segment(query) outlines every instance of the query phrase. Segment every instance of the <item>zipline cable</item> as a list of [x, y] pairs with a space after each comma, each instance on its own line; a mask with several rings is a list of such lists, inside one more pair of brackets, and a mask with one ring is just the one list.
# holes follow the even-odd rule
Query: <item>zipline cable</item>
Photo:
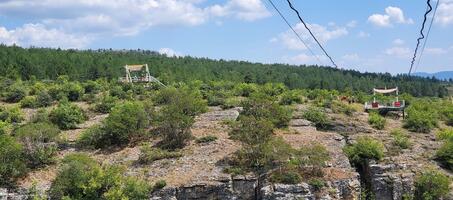
[[272, 1], [273, 0], [268, 0], [269, 2], [272, 6], [277, 12], [284, 21], [295, 34], [297, 37], [310, 52], [318, 61], [322, 66], [323, 64], [323, 63], [320, 59], [312, 50], [309, 46], [302, 38], [300, 35], [292, 26], [288, 21], [286, 18], [280, 11]]
[[421, 52], [419, 56], [419, 57], [416, 67], [415, 65], [414, 73], [418, 71], [417, 70], [421, 62], [422, 56], [424, 52], [426, 45], [427, 41], [428, 41], [431, 29], [437, 12], [440, 0], [438, 0], [436, 4], [436, 7], [435, 7], [433, 15], [429, 26], [425, 41], [424, 41]]
[[425, 28], [425, 25], [427, 20], [427, 16], [433, 9], [430, 3], [431, 3], [431, 0], [427, 0], [428, 10], [425, 12], [421, 30], [420, 29], [421, 38], [420, 36], [417, 40], [417, 44], [414, 53], [411, 63], [411, 64], [408, 75], [410, 76], [415, 62], [418, 51], [418, 49], [420, 45], [420, 41], [424, 39], [425, 37], [424, 33], [423, 32]]
[[299, 11], [293, 7], [293, 6], [290, 0], [287, 0], [288, 3], [290, 7], [297, 15], [299, 19], [308, 31], [309, 33], [316, 42], [318, 45], [336, 68], [338, 68], [337, 64], [336, 64], [332, 58], [327, 52], [318, 40], [314, 35], [310, 29], [300, 15]]

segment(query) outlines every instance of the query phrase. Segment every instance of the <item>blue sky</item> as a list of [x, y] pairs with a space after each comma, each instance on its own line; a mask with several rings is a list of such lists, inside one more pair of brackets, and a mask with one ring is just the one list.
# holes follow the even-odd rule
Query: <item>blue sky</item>
[[[1, 0], [0, 5], [0, 42], [9, 45], [70, 48], [89, 49], [105, 48], [122, 49], [150, 49], [172, 56], [180, 56], [187, 55], [220, 59], [246, 60], [251, 62], [305, 64], [320, 64], [298, 40], [266, 0], [42, 0], [38, 1], [20, 0]], [[316, 35], [341, 68], [353, 69], [361, 71], [403, 73], [408, 71], [426, 6], [426, 1], [390, 0], [346, 0], [342, 1], [322, 0], [313, 1], [291, 0]], [[453, 70], [453, 0], [440, 0], [440, 6], [422, 59], [417, 71], [431, 72]], [[328, 61], [289, 8], [285, 0], [273, 0], [325, 66]], [[432, 0], [433, 6], [437, 2]]]

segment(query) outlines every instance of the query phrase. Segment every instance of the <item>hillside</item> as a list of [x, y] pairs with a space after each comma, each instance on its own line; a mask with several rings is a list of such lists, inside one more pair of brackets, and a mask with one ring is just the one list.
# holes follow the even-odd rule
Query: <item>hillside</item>
[[410, 105], [403, 120], [400, 112], [391, 112], [384, 115], [363, 111], [363, 103], [373, 98], [369, 95], [355, 103], [341, 99], [348, 94], [326, 90], [290, 90], [282, 84], [231, 84], [223, 81], [206, 83], [179, 84], [165, 88], [146, 88], [138, 84], [132, 85], [102, 80], [79, 82], [60, 77], [55, 81], [14, 81], [2, 79], [0, 110], [0, 158], [3, 162], [0, 171], [0, 198], [9, 199], [149, 199], [233, 199], [256, 200], [295, 199], [358, 199], [365, 198], [388, 199], [419, 198], [424, 191], [433, 199], [452, 199], [452, 167], [453, 108], [449, 99], [404, 97]]
[[420, 72], [414, 73], [415, 76], [431, 78], [431, 77], [435, 77], [436, 79], [443, 80], [448, 80], [453, 79], [453, 71], [442, 71], [440, 72], [432, 73]]
[[186, 82], [197, 80], [205, 82], [212, 81], [229, 81], [235, 83], [255, 83], [262, 84], [270, 82], [281, 83], [292, 89], [324, 89], [344, 91], [360, 91], [369, 94], [374, 87], [382, 88], [399, 86], [401, 92], [409, 93], [415, 96], [444, 96], [448, 93], [440, 81], [416, 77], [408, 77], [404, 75], [391, 76], [390, 74], [368, 73], [362, 73], [351, 70], [343, 70], [326, 67], [310, 66], [295, 66], [280, 64], [265, 64], [236, 61], [215, 60], [204, 58], [182, 57], [167, 57], [152, 51], [144, 50], [124, 50], [120, 51], [106, 50], [88, 50], [84, 51], [37, 48], [26, 49], [19, 47], [0, 45], [0, 75], [28, 80], [32, 78], [43, 79], [55, 79], [60, 75], [67, 75], [73, 80], [93, 80], [99, 78], [106, 78], [115, 80], [124, 75], [122, 66], [126, 64], [140, 64], [147, 63], [150, 67], [151, 73], [165, 83]]

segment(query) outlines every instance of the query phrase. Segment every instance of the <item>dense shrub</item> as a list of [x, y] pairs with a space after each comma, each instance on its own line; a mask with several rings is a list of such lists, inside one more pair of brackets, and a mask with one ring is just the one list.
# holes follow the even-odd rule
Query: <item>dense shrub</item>
[[270, 177], [270, 181], [274, 183], [291, 184], [296, 184], [300, 183], [302, 179], [299, 173], [292, 171], [277, 171], [273, 173], [272, 173]]
[[107, 147], [113, 145], [121, 146], [127, 144], [132, 140], [136, 139], [142, 136], [144, 132], [144, 129], [148, 127], [150, 120], [143, 104], [139, 102], [125, 102], [115, 106], [108, 117], [105, 120], [101, 126], [96, 126], [85, 131], [81, 137], [80, 144], [101, 148]]
[[63, 90], [64, 92], [69, 101], [75, 101], [80, 100], [84, 93], [84, 88], [77, 82], [70, 82], [65, 84], [64, 83]]
[[370, 160], [380, 160], [384, 155], [384, 148], [383, 144], [379, 141], [376, 140], [369, 137], [361, 137], [357, 139], [356, 143], [346, 146], [343, 150], [349, 159], [349, 160], [353, 165], [358, 166], [363, 166]]
[[282, 105], [290, 105], [294, 103], [298, 103], [298, 104], [302, 103], [302, 101], [301, 92], [296, 90], [290, 90], [286, 91], [282, 94], [281, 94], [279, 102]]
[[448, 129], [443, 129], [437, 132], [437, 139], [442, 140], [444, 140], [453, 139], [453, 128], [446, 128]]
[[330, 160], [330, 155], [325, 146], [324, 146], [320, 144], [313, 144], [305, 146], [304, 146], [299, 149], [296, 154], [295, 158], [292, 159], [292, 163], [298, 165], [299, 169], [300, 170], [305, 171], [303, 172], [308, 173], [312, 176], [322, 177], [323, 173], [322, 169], [326, 166], [326, 162]]
[[416, 102], [409, 106], [407, 110], [407, 116], [405, 120], [404, 121], [404, 127], [411, 131], [417, 132], [428, 133], [435, 127], [437, 127], [438, 118], [438, 114], [437, 112], [429, 102]]
[[239, 96], [248, 97], [253, 93], [256, 92], [258, 87], [254, 84], [244, 83], [239, 83], [241, 84], [237, 84], [234, 89], [235, 95]]
[[44, 90], [45, 91], [40, 91], [38, 92], [36, 98], [38, 108], [39, 107], [47, 107], [51, 105], [52, 105], [53, 100], [51, 96], [48, 92]]
[[35, 168], [43, 165], [53, 163], [53, 157], [57, 152], [57, 147], [55, 142], [57, 136], [60, 131], [56, 126], [48, 123], [31, 123], [20, 127], [14, 131], [14, 135], [21, 144], [22, 142], [24, 149], [24, 153], [27, 163], [30, 168]]
[[71, 103], [66, 102], [62, 102], [58, 104], [58, 106], [49, 113], [49, 120], [63, 130], [72, 129], [76, 128], [77, 124], [84, 122], [87, 118], [87, 117], [83, 110], [76, 105]]
[[293, 149], [280, 138], [275, 138], [273, 135], [273, 124], [269, 121], [265, 119], [257, 119], [252, 116], [241, 117], [239, 122], [235, 126], [229, 135], [232, 139], [240, 141], [243, 148], [236, 152], [234, 160], [236, 165], [242, 168], [255, 170], [256, 171], [272, 169], [277, 162], [286, 162]]
[[109, 92], [110, 96], [116, 97], [120, 99], [124, 99], [128, 96], [127, 95], [125, 91], [124, 92], [122, 87], [117, 85], [118, 86], [112, 86], [114, 87], [110, 88]]
[[409, 136], [401, 130], [397, 129], [396, 129], [392, 131], [391, 134], [393, 138], [393, 144], [401, 149], [407, 149], [411, 146], [411, 142], [409, 140]]
[[374, 128], [380, 130], [384, 129], [386, 124], [386, 119], [377, 113], [376, 112], [372, 112], [369, 114], [368, 123]]
[[451, 191], [449, 187], [451, 182], [449, 177], [436, 170], [430, 169], [417, 176], [415, 182], [415, 200], [426, 200], [443, 199]]
[[327, 128], [330, 124], [330, 121], [327, 116], [321, 109], [314, 107], [309, 107], [303, 114], [303, 118], [307, 119], [309, 121], [313, 122], [316, 126], [318, 128], [323, 129]]
[[321, 179], [317, 178], [313, 178], [315, 179], [311, 179], [309, 182], [309, 185], [313, 187], [315, 191], [319, 191], [326, 186], [326, 182]]
[[20, 108], [15, 106], [16, 107], [1, 107], [0, 105], [0, 121], [4, 121], [10, 123], [18, 123], [22, 122], [23, 119], [24, 121], [24, 117], [22, 112]]
[[165, 159], [178, 158], [183, 156], [183, 154], [179, 152], [175, 152], [164, 150], [150, 146], [151, 145], [148, 144], [144, 145], [140, 148], [141, 152], [139, 156], [139, 162], [143, 164], [149, 164], [157, 160]]
[[207, 143], [212, 142], [218, 139], [217, 137], [212, 135], [207, 135], [209, 136], [200, 137], [202, 138], [197, 138], [196, 141], [198, 143]]
[[284, 84], [280, 83], [267, 83], [265, 84], [259, 88], [261, 92], [262, 92], [267, 95], [272, 97], [277, 96], [281, 94], [287, 90], [286, 86]]
[[157, 125], [157, 132], [162, 136], [161, 147], [165, 149], [176, 149], [184, 147], [187, 141], [191, 139], [191, 133], [190, 128], [194, 122], [194, 117], [203, 112], [207, 111], [206, 102], [201, 99], [201, 95], [195, 92], [189, 91], [191, 90], [187, 88], [173, 89], [168, 87], [168, 91], [160, 94], [164, 96], [159, 98], [161, 103], [165, 103], [158, 116]]
[[88, 81], [84, 83], [83, 82], [83, 86], [85, 93], [94, 94], [98, 93], [99, 92], [101, 88], [100, 84], [95, 81], [90, 80]]
[[105, 95], [101, 97], [100, 101], [95, 104], [94, 109], [97, 112], [107, 114], [105, 113], [110, 113], [113, 107], [114, 107], [118, 100], [118, 98], [107, 95]]
[[6, 102], [15, 103], [19, 102], [20, 101], [26, 96], [27, 96], [27, 91], [25, 87], [23, 85], [19, 84], [14, 84], [10, 86], [3, 95], [5, 99]]
[[453, 138], [448, 138], [441, 147], [436, 153], [436, 160], [437, 160], [448, 169], [453, 170]]
[[160, 180], [156, 181], [156, 182], [153, 187], [153, 190], [158, 190], [164, 188], [167, 184], [165, 180]]
[[124, 168], [116, 166], [101, 166], [94, 160], [84, 154], [74, 154], [66, 156], [63, 160], [63, 165], [58, 173], [56, 178], [53, 182], [49, 191], [50, 199], [71, 199], [75, 200], [90, 199], [135, 199], [139, 200], [143, 199], [147, 199], [151, 188], [147, 183], [142, 180], [124, 176]]
[[23, 98], [20, 102], [21, 109], [22, 108], [33, 108], [37, 107], [37, 100], [35, 96], [27, 96]]
[[25, 160], [23, 156], [23, 148], [21, 144], [16, 141], [13, 137], [6, 135], [0, 135], [0, 162], [1, 160], [0, 169], [0, 186], [8, 186], [13, 185], [15, 180], [20, 177], [24, 175], [27, 169], [26, 167]]
[[287, 108], [283, 107], [276, 103], [263, 97], [257, 96], [246, 100], [241, 103], [243, 110], [241, 113], [242, 116], [252, 116], [258, 119], [264, 119], [270, 121], [276, 127], [281, 128], [287, 126], [291, 118], [291, 110]]
[[350, 105], [344, 103], [340, 101], [332, 101], [330, 105], [330, 107], [334, 113], [342, 113], [348, 116], [352, 116], [356, 111], [354, 107]]
[[7, 134], [8, 131], [10, 127], [10, 123], [2, 121], [0, 121], [0, 135], [4, 135]]

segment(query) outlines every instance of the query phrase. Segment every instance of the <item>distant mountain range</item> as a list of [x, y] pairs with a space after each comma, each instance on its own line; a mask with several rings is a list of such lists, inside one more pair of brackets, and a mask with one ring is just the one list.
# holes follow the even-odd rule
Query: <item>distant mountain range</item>
[[413, 75], [423, 77], [433, 77], [433, 76], [438, 79], [443, 80], [449, 80], [450, 78], [453, 79], [453, 71], [443, 71], [435, 73], [418, 72], [413, 74]]

